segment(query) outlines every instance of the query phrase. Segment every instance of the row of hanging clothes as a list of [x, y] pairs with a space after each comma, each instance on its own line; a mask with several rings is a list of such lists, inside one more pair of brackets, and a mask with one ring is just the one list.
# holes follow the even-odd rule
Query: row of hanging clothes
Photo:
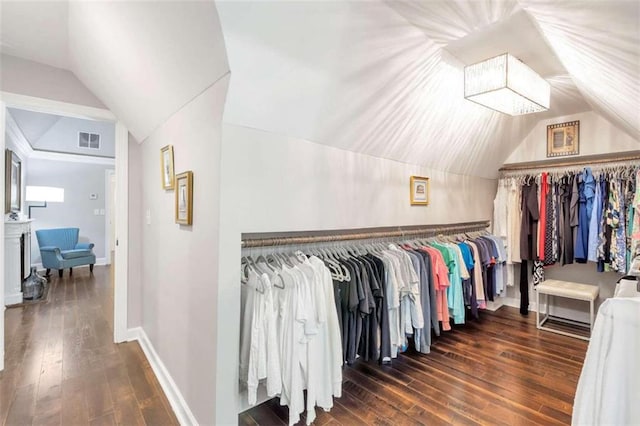
[[[315, 419], [315, 405], [329, 411], [333, 404], [332, 398], [341, 396], [342, 366], [357, 361], [388, 362], [409, 348], [410, 341], [420, 353], [429, 353], [433, 337], [451, 329], [451, 324], [463, 324], [468, 318], [479, 318], [477, 312], [505, 290], [507, 254], [502, 240], [485, 232], [469, 233], [396, 242], [367, 241], [300, 246], [297, 251], [291, 247], [274, 247], [259, 249], [246, 249], [242, 261], [242, 290], [240, 356], [240, 378], [248, 390], [248, 402], [255, 405], [258, 383], [264, 383], [268, 397], [279, 396], [281, 405], [288, 405], [290, 425], [296, 423], [305, 409], [308, 425]], [[307, 393], [306, 405], [304, 401], [304, 389]]]
[[507, 279], [509, 284], [515, 283], [514, 264], [521, 264], [520, 271], [521, 313], [528, 314], [528, 299], [529, 275], [534, 286], [544, 280], [544, 269], [549, 266], [593, 262], [598, 272], [611, 271], [627, 274], [636, 247], [640, 247], [640, 216], [636, 210], [640, 207], [640, 189], [637, 184], [640, 177], [640, 165], [631, 163], [595, 165], [591, 167], [571, 167], [563, 170], [514, 172], [500, 178], [494, 205], [493, 232], [504, 240], [507, 247]]

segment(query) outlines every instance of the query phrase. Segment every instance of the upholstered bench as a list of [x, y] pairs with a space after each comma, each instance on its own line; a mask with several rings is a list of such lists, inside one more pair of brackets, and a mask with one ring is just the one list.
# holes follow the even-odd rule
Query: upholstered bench
[[[536, 322], [537, 328], [585, 340], [589, 340], [589, 338], [572, 332], [555, 329], [544, 325], [549, 319], [551, 319], [573, 325], [588, 327], [591, 333], [594, 323], [594, 305], [599, 293], [599, 286], [556, 280], [547, 280], [535, 286], [537, 307], [536, 318]], [[589, 302], [590, 308], [590, 319], [588, 324], [554, 316], [549, 314], [549, 296], [554, 296]], [[546, 295], [544, 314], [544, 318], [540, 319], [540, 315], [542, 311], [542, 306], [540, 302], [540, 295]]]

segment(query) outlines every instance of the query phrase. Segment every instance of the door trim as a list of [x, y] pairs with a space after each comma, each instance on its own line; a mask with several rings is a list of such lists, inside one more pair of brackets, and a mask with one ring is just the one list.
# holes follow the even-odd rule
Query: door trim
[[115, 131], [116, 173], [116, 186], [115, 190], [117, 199], [115, 211], [115, 236], [116, 240], [115, 253], [114, 318], [114, 342], [118, 343], [127, 341], [128, 319], [128, 224], [128, 148], [128, 131], [121, 121], [117, 121]]
[[[115, 169], [106, 169], [105, 172], [105, 238], [105, 262], [107, 265], [111, 265], [113, 261], [111, 254], [111, 228], [109, 223], [112, 211], [114, 210], [115, 198], [110, 201], [111, 182], [111, 177], [115, 175]], [[115, 250], [115, 243], [114, 248]]]

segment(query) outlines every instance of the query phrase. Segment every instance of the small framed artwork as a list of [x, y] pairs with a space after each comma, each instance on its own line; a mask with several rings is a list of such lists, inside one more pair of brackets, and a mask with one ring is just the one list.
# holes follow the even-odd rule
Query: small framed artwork
[[549, 125], [547, 127], [547, 157], [554, 157], [574, 155], [579, 154], [579, 121], [578, 121]]
[[175, 219], [176, 223], [184, 225], [192, 225], [193, 209], [193, 175], [192, 171], [186, 171], [175, 176], [176, 189], [175, 194]]
[[22, 192], [21, 183], [21, 159], [12, 151], [6, 148], [5, 153], [5, 213], [16, 212], [20, 210], [21, 206], [21, 196]]
[[410, 201], [411, 205], [429, 205], [429, 177], [411, 176], [410, 181]]
[[174, 169], [174, 153], [172, 145], [167, 145], [161, 149], [161, 164], [162, 186], [164, 190], [174, 189], [175, 180]]

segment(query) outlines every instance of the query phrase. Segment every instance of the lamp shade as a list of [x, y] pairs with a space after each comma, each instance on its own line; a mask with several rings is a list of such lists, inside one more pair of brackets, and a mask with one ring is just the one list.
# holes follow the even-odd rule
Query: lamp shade
[[49, 202], [64, 202], [64, 188], [51, 187], [39, 186], [26, 186], [26, 201]]
[[464, 71], [465, 99], [472, 101], [497, 111], [514, 116], [544, 111], [550, 107], [550, 85], [534, 71], [518, 59], [506, 53], [465, 67]]

